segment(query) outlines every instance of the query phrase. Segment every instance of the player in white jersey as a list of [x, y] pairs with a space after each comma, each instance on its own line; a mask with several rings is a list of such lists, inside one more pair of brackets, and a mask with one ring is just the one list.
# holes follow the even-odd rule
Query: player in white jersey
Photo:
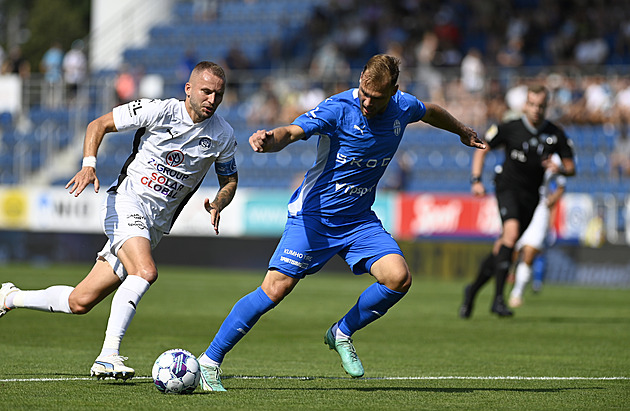
[[515, 308], [522, 305], [524, 289], [531, 278], [533, 270], [532, 265], [535, 258], [545, 248], [545, 241], [549, 231], [551, 211], [558, 203], [565, 191], [566, 181], [566, 177], [556, 172], [563, 166], [560, 157], [556, 154], [551, 155], [551, 162], [555, 167], [546, 168], [543, 185], [541, 187], [541, 198], [529, 225], [516, 244], [515, 249], [520, 255], [520, 260], [516, 266], [515, 275], [515, 282], [510, 294], [508, 302], [510, 307]]
[[186, 98], [184, 102], [176, 99], [158, 100], [141, 99], [115, 108], [88, 125], [84, 142], [84, 157], [81, 170], [65, 186], [77, 197], [89, 185], [94, 183], [94, 190], [98, 193], [100, 186], [96, 173], [96, 155], [105, 133], [136, 129], [132, 153], [124, 165], [116, 182], [110, 187], [102, 209], [103, 227], [108, 240], [105, 246], [98, 254], [95, 265], [85, 278], [75, 287], [53, 286], [43, 290], [23, 291], [6, 281], [0, 290], [0, 316], [15, 308], [28, 308], [41, 311], [74, 314], [85, 314], [115, 290], [102, 350], [91, 368], [91, 375], [101, 378], [109, 377], [127, 379], [134, 376], [135, 371], [122, 362], [127, 359], [119, 354], [121, 341], [135, 313], [139, 301], [159, 275], [151, 252], [164, 234], [168, 234], [179, 212], [199, 186], [213, 163], [220, 187], [212, 203], [207, 197], [203, 202], [215, 231], [219, 235], [220, 212], [234, 199], [238, 178], [234, 157], [236, 145], [233, 129], [216, 111], [222, 101], [226, 83], [225, 73], [219, 65], [211, 62], [201, 62], [193, 70], [185, 86]]

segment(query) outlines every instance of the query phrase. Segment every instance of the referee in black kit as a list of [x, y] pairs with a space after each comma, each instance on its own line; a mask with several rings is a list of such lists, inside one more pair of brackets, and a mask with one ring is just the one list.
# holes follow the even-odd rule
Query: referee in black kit
[[[487, 193], [481, 179], [485, 158], [489, 150], [505, 148], [505, 162], [496, 168], [495, 183], [495, 191], [502, 223], [502, 232], [499, 238], [495, 241], [492, 252], [482, 261], [476, 279], [464, 289], [464, 300], [459, 311], [459, 316], [464, 319], [471, 318], [475, 297], [484, 284], [494, 275], [496, 282], [495, 294], [490, 311], [503, 318], [514, 315], [504, 303], [504, 288], [516, 242], [529, 224], [539, 201], [539, 191], [546, 167], [566, 176], [575, 176], [573, 145], [559, 126], [547, 120], [545, 116], [549, 95], [545, 87], [540, 85], [528, 86], [526, 101], [522, 110], [523, 114], [520, 118], [508, 121], [498, 125], [492, 125], [485, 134], [486, 149], [475, 151], [472, 163], [471, 178], [471, 190], [474, 196], [483, 196]], [[557, 152], [563, 163], [559, 166], [550, 161], [550, 156]]]

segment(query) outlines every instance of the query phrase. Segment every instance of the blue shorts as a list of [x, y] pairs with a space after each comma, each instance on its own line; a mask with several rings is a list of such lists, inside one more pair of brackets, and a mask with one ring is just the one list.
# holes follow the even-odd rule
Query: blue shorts
[[317, 272], [336, 254], [340, 255], [350, 267], [354, 274], [359, 275], [370, 272], [372, 264], [383, 256], [390, 254], [396, 254], [403, 255], [397, 243], [389, 233], [385, 230], [377, 216], [373, 212], [359, 217], [333, 217], [329, 218], [306, 216], [289, 216], [282, 237], [269, 263], [269, 269], [278, 271], [288, 276], [300, 279]]

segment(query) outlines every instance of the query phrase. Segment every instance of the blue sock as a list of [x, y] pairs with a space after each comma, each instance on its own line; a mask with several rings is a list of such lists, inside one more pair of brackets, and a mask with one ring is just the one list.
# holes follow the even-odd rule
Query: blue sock
[[256, 290], [248, 294], [239, 300], [234, 306], [229, 314], [223, 322], [219, 330], [205, 353], [211, 359], [221, 364], [225, 356], [255, 324], [262, 315], [271, 309], [276, 305], [265, 293], [259, 286]]
[[533, 262], [532, 267], [533, 265], [533, 280], [541, 283], [543, 282], [545, 273], [546, 257], [544, 253], [539, 253], [536, 257]]
[[379, 283], [374, 283], [365, 290], [359, 297], [358, 301], [342, 319], [338, 322], [338, 326], [343, 333], [350, 336], [355, 332], [381, 317], [406, 294], [391, 290], [385, 286]]

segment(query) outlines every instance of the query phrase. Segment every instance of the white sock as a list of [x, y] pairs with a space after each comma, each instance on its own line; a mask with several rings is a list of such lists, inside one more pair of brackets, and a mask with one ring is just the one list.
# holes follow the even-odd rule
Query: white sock
[[515, 281], [514, 286], [511, 292], [511, 297], [515, 297], [522, 298], [525, 288], [531, 277], [533, 271], [532, 266], [527, 264], [524, 262], [520, 262], [517, 266], [515, 274]]
[[335, 336], [335, 339], [346, 339], [350, 338], [350, 337], [342, 332], [339, 328], [337, 323], [335, 323], [335, 324], [332, 328], [332, 332]]
[[105, 356], [113, 354], [119, 354], [121, 341], [127, 329], [135, 314], [138, 303], [150, 286], [149, 282], [138, 276], [134, 275], [129, 275], [120, 286], [116, 292], [112, 300], [111, 309], [105, 334], [105, 338], [100, 356]]
[[204, 352], [198, 359], [200, 365], [212, 366], [216, 367], [220, 367], [221, 364], [209, 358]]
[[8, 295], [13, 298], [7, 298], [7, 308], [26, 308], [48, 312], [58, 312], [72, 314], [69, 305], [69, 297], [74, 288], [69, 286], [53, 286], [42, 290], [21, 290]]

